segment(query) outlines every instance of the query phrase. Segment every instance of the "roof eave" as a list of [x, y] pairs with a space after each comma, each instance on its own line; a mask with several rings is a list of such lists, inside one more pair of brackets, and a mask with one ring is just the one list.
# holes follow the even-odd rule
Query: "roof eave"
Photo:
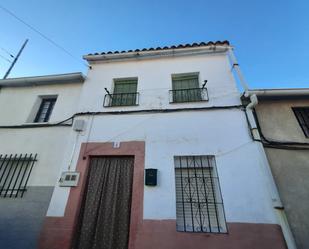
[[180, 56], [191, 55], [196, 55], [210, 53], [220, 53], [225, 52], [229, 49], [230, 45], [209, 45], [204, 47], [182, 48], [168, 49], [148, 51], [141, 51], [135, 52], [137, 51], [122, 53], [101, 54], [91, 55], [86, 55], [82, 57], [90, 63], [98, 61], [105, 62], [111, 61], [128, 60], [136, 60], [153, 58], [162, 57]]
[[50, 85], [61, 84], [83, 83], [85, 81], [85, 77], [82, 73], [78, 72], [76, 73], [60, 74], [52, 75], [36, 76], [30, 77], [12, 78], [0, 80], [0, 87], [17, 87], [36, 86]]
[[308, 98], [309, 100], [309, 88], [288, 88], [284, 89], [254, 89], [246, 91], [251, 95], [252, 94], [256, 94], [259, 100], [260, 99], [287, 99], [304, 98]]

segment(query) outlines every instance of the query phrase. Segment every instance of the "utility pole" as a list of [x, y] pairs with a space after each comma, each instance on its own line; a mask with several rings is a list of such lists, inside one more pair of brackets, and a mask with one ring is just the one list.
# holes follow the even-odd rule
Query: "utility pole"
[[6, 73], [3, 78], [4, 79], [6, 79], [14, 66], [22, 52], [26, 45], [28, 41], [28, 39], [26, 39], [19, 51], [15, 58], [14, 59], [11, 65]]

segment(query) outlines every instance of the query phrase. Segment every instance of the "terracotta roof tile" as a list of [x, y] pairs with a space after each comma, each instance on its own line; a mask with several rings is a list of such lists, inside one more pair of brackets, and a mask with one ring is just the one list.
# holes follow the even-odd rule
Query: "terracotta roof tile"
[[204, 42], [188, 44], [180, 44], [176, 46], [175, 45], [169, 46], [160, 47], [154, 48], [144, 48], [140, 49], [130, 50], [124, 51], [126, 50], [120, 51], [111, 51], [99, 53], [87, 54], [90, 55], [97, 55], [112, 54], [127, 53], [145, 51], [156, 51], [160, 50], [177, 49], [195, 47], [207, 46], [216, 45], [230, 45], [229, 41], [225, 40], [226, 41], [214, 41], [216, 42], [211, 41], [206, 43]]

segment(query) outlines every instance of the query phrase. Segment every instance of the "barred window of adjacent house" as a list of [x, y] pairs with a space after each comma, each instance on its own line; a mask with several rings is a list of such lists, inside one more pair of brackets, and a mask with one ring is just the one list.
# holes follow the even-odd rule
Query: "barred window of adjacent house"
[[39, 123], [44, 122], [48, 122], [51, 114], [53, 110], [54, 106], [56, 102], [56, 98], [54, 97], [49, 97], [47, 98], [42, 98], [40, 106], [38, 111], [34, 120], [34, 122]]
[[35, 162], [36, 162], [37, 154], [6, 154], [4, 155], [0, 155], [0, 197], [4, 197], [13, 198], [22, 197], [27, 189], [27, 184], [33, 167]]
[[303, 131], [305, 136], [308, 138], [309, 138], [309, 107], [295, 107], [293, 108], [292, 108], [297, 119], [299, 124]]
[[175, 168], [176, 198], [176, 217], [177, 231], [192, 232], [225, 233], [227, 232], [224, 210], [216, 167], [214, 156], [174, 156]]

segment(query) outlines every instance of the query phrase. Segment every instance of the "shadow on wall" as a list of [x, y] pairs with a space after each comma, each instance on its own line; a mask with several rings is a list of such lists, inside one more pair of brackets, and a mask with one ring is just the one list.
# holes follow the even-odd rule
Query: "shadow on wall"
[[33, 249], [37, 247], [38, 238], [48, 207], [53, 191], [53, 187], [28, 187], [26, 192], [23, 198], [0, 198], [1, 203], [0, 208], [1, 219], [0, 220], [0, 248], [7, 249]]

